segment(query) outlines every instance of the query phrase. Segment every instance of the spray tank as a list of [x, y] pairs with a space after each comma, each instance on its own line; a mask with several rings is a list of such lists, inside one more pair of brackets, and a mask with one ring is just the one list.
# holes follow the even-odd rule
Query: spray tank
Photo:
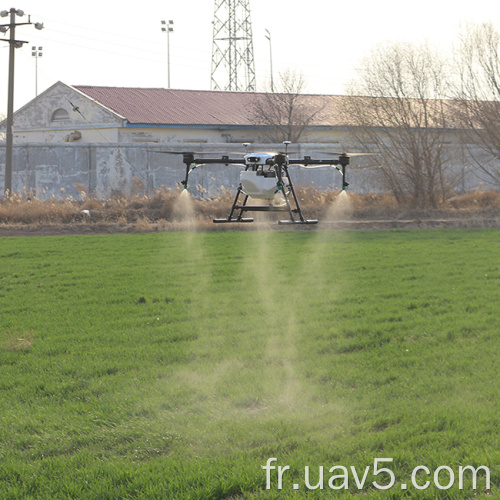
[[[240, 174], [240, 179], [241, 189], [244, 194], [256, 199], [266, 200], [274, 205], [279, 206], [286, 203], [278, 187], [278, 181], [275, 166], [275, 155], [268, 153], [254, 153], [245, 155], [244, 159], [246, 167]], [[287, 180], [286, 176], [282, 176], [285, 188], [287, 185]]]

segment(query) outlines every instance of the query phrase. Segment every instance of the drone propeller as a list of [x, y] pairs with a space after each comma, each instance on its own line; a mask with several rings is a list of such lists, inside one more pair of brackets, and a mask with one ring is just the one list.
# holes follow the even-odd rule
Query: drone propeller
[[153, 149], [152, 153], [162, 154], [166, 154], [181, 155], [186, 153], [187, 152], [169, 151], [154, 151]]
[[312, 165], [310, 165], [298, 164], [295, 166], [298, 166], [300, 168], [310, 169], [323, 168], [336, 168], [338, 171], [338, 166], [336, 166], [333, 164]]
[[335, 152], [321, 151], [323, 152], [318, 152], [319, 155], [335, 155], [340, 156], [344, 155], [349, 157], [368, 156], [376, 154], [374, 153], [365, 153], [359, 152], [359, 153]]
[[382, 166], [380, 165], [362, 165], [364, 166], [358, 165], [354, 165], [356, 166], [351, 166], [351, 169], [355, 170], [359, 170], [374, 169], [382, 168]]
[[153, 153], [166, 154], [181, 155], [185, 155], [187, 154], [195, 156], [210, 155], [214, 156], [217, 155], [221, 155], [221, 156], [229, 154], [244, 155], [244, 153], [240, 152], [206, 152], [176, 151], [150, 151]]

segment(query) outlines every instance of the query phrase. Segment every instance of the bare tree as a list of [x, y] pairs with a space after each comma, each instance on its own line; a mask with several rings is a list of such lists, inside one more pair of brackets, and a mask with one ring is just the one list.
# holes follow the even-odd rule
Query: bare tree
[[252, 111], [252, 118], [267, 129], [266, 138], [269, 142], [278, 143], [284, 141], [298, 142], [308, 125], [312, 123], [317, 114], [321, 112], [324, 107], [318, 107], [317, 100], [313, 101], [310, 96], [303, 94], [307, 83], [302, 75], [288, 70], [279, 74], [279, 79], [277, 87], [277, 92], [273, 92], [268, 89], [265, 93], [256, 94]]
[[447, 175], [447, 153], [445, 142], [450, 110], [443, 100], [447, 89], [445, 64], [438, 55], [427, 46], [415, 46], [410, 43], [378, 46], [365, 61], [360, 70], [360, 77], [351, 87], [343, 108], [347, 121], [353, 125], [351, 130], [359, 146], [376, 154], [385, 187], [391, 191], [400, 203], [409, 203], [416, 208], [434, 207], [448, 196], [450, 180]]
[[[5, 142], [5, 131], [4, 133], [0, 127], [0, 143], [3, 142]], [[4, 115], [0, 114], [0, 123], [2, 123], [5, 119], [6, 117]], [[5, 127], [5, 124], [4, 125]]]
[[491, 23], [466, 25], [460, 37], [457, 55], [459, 81], [455, 90], [457, 107], [457, 115], [467, 136], [464, 141], [467, 146], [471, 158], [484, 179], [500, 185], [500, 114], [500, 34]]

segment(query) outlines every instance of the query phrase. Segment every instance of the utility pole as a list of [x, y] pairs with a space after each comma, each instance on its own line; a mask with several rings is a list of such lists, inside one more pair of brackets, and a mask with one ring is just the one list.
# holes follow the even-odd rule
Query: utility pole
[[252, 31], [250, 16], [249, 0], [215, 0], [213, 28], [213, 46], [212, 53], [211, 90], [242, 91], [256, 91], [255, 65], [254, 61]]
[[10, 36], [8, 40], [0, 39], [9, 43], [9, 62], [8, 85], [8, 99], [6, 129], [6, 158], [5, 169], [4, 192], [6, 197], [12, 195], [12, 171], [13, 149], [13, 125], [14, 103], [14, 71], [15, 49], [21, 47], [28, 41], [16, 40], [15, 35], [15, 27], [23, 25], [34, 24], [35, 28], [39, 30], [43, 29], [43, 23], [32, 23], [28, 15], [28, 22], [16, 23], [16, 16], [22, 17], [25, 13], [19, 9], [12, 8], [8, 11], [5, 10], [0, 12], [0, 17], [6, 17], [10, 15], [10, 24], [0, 24], [0, 32], [5, 33], [9, 30]]

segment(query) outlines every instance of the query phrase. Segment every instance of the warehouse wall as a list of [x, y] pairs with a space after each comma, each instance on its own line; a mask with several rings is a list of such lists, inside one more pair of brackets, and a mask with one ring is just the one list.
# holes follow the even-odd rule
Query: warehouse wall
[[[174, 188], [184, 177], [185, 170], [181, 154], [164, 154], [165, 150], [173, 153], [175, 147], [161, 146], [146, 144], [104, 144], [82, 145], [69, 143], [41, 144], [20, 144], [15, 146], [13, 162], [13, 192], [30, 194], [42, 199], [47, 199], [53, 196], [60, 198], [80, 196], [81, 190], [104, 200], [115, 195], [129, 195], [140, 192], [152, 192], [163, 187]], [[189, 182], [192, 193], [198, 188], [202, 196], [216, 196], [223, 188], [232, 189], [238, 187], [240, 166], [208, 165], [200, 167], [190, 174]], [[293, 174], [292, 180], [296, 186], [314, 186], [320, 189], [334, 189], [340, 187], [341, 177], [337, 171], [329, 167], [306, 169], [294, 166], [289, 169]], [[348, 180], [352, 191], [360, 193], [381, 191], [377, 180], [377, 169], [370, 165], [371, 159], [367, 157], [354, 157], [348, 173]], [[190, 151], [204, 152], [217, 157], [224, 153], [234, 157], [239, 148], [234, 144], [189, 144]], [[298, 158], [308, 155], [321, 158], [332, 158], [331, 154], [322, 153], [332, 146], [318, 143], [301, 145], [292, 145], [290, 151]], [[0, 189], [3, 193], [5, 165], [5, 146], [0, 144]], [[469, 171], [465, 171], [461, 188], [470, 189], [477, 186], [477, 180]], [[284, 145], [252, 144], [252, 151], [282, 150]]]

